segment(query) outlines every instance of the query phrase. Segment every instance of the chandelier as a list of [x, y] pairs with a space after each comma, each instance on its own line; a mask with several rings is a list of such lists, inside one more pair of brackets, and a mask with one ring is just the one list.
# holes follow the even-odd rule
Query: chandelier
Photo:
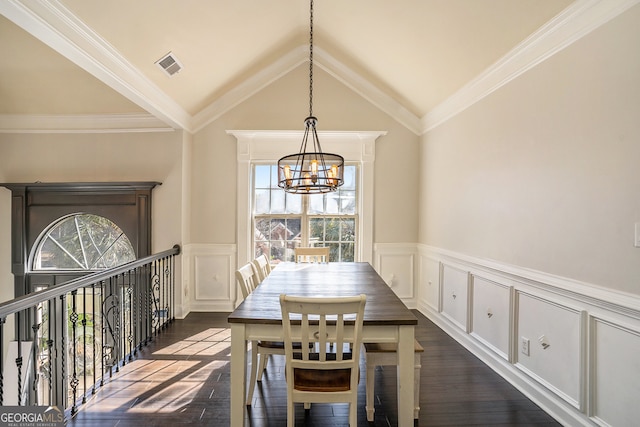
[[344, 183], [344, 158], [340, 155], [322, 152], [316, 129], [317, 118], [313, 116], [313, 0], [310, 0], [310, 41], [309, 64], [309, 115], [305, 120], [305, 129], [300, 149], [298, 153], [285, 156], [278, 160], [278, 186], [282, 188], [287, 192], [295, 194], [316, 194], [334, 191]]

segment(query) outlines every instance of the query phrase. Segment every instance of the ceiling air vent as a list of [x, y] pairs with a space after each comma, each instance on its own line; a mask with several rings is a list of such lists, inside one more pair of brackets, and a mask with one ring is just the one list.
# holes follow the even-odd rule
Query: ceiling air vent
[[156, 64], [170, 77], [178, 73], [183, 67], [174, 55], [170, 51], [169, 53], [157, 61], [156, 60]]

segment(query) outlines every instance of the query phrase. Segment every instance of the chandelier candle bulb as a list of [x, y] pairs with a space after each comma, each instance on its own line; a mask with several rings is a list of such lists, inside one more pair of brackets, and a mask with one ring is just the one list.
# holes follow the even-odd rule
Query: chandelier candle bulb
[[290, 187], [292, 182], [291, 175], [290, 167], [291, 166], [287, 165], [284, 167], [284, 171], [286, 184], [287, 187]]

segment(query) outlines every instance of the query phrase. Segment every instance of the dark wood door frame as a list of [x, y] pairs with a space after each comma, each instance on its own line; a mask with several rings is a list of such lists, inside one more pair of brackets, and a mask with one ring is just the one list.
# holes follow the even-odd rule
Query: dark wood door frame
[[[102, 216], [110, 219], [122, 229], [132, 243], [137, 259], [151, 254], [151, 191], [160, 182], [121, 182], [99, 183], [39, 183], [6, 183], [0, 184], [12, 191], [11, 214], [11, 244], [12, 272], [14, 276], [14, 292], [16, 297], [29, 293], [32, 287], [28, 279], [29, 267], [29, 257], [42, 232], [55, 220], [69, 214], [78, 213], [88, 213]], [[66, 280], [71, 279], [67, 273]]]

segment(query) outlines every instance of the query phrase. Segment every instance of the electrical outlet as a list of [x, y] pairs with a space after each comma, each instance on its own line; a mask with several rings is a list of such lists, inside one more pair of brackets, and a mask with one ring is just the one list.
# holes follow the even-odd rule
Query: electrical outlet
[[638, 223], [635, 223], [635, 233], [634, 246], [640, 248], [640, 222], [636, 222]]
[[524, 337], [522, 337], [521, 340], [521, 351], [524, 355], [529, 356], [530, 354], [530, 341], [528, 338]]

